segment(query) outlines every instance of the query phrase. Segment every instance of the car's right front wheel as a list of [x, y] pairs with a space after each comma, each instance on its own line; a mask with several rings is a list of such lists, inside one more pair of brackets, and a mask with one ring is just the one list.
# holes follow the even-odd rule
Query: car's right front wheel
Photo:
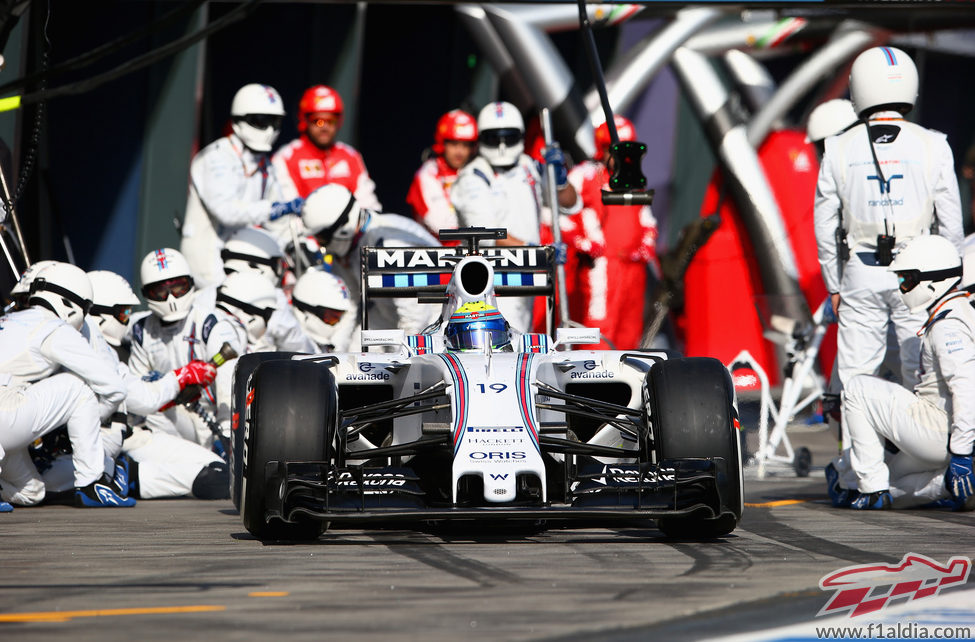
[[734, 389], [730, 374], [721, 362], [712, 358], [695, 357], [671, 359], [655, 363], [648, 374], [650, 428], [652, 447], [657, 462], [667, 459], [698, 458], [712, 458], [715, 464], [716, 482], [720, 506], [717, 516], [701, 517], [697, 515], [658, 519], [658, 528], [670, 537], [695, 539], [720, 537], [734, 530], [741, 518], [743, 508], [742, 477], [738, 423], [736, 415]]

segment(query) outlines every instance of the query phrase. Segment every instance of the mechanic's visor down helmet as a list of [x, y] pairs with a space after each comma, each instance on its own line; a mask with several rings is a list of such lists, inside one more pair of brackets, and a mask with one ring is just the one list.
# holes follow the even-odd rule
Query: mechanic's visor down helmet
[[488, 104], [480, 111], [477, 122], [479, 146], [479, 153], [494, 167], [509, 167], [515, 164], [524, 150], [524, 122], [521, 114], [515, 106], [506, 102], [494, 102]]
[[261, 275], [252, 271], [231, 273], [217, 291], [216, 301], [239, 320], [246, 329], [249, 344], [257, 343], [266, 333], [267, 325], [277, 306], [277, 295], [275, 287]]
[[182, 320], [188, 315], [194, 299], [196, 291], [188, 262], [180, 252], [171, 248], [160, 248], [149, 253], [143, 260], [140, 267], [140, 274], [143, 285], [142, 292], [147, 300], [150, 311], [166, 323]]
[[497, 308], [482, 302], [470, 302], [461, 306], [450, 316], [445, 332], [445, 348], [454, 351], [484, 351], [488, 345], [493, 350], [511, 349], [509, 325]]
[[90, 282], [85, 272], [74, 265], [58, 262], [41, 270], [31, 282], [29, 304], [40, 305], [50, 310], [76, 330], [80, 329], [91, 305], [92, 291]]
[[234, 132], [248, 148], [256, 152], [269, 152], [280, 132], [281, 123], [285, 113], [280, 95], [273, 87], [261, 84], [249, 84], [240, 88], [234, 96], [231, 109], [232, 127]]
[[347, 255], [356, 242], [358, 234], [362, 226], [363, 213], [354, 196], [346, 187], [333, 183], [322, 186], [309, 194], [302, 208], [302, 221], [320, 245], [326, 248], [330, 253], [341, 257]]
[[92, 286], [93, 298], [90, 314], [96, 321], [101, 332], [108, 343], [115, 347], [119, 347], [125, 337], [133, 308], [141, 304], [125, 278], [113, 272], [99, 270], [88, 272], [88, 276]]
[[913, 313], [928, 309], [961, 282], [963, 271], [961, 257], [953, 244], [943, 237], [936, 235], [924, 235], [910, 240], [898, 253], [887, 269], [898, 276], [901, 297]]
[[277, 241], [270, 233], [256, 227], [246, 227], [237, 231], [227, 241], [221, 252], [225, 274], [249, 270], [255, 271], [265, 276], [272, 284], [277, 285], [280, 281], [284, 271], [283, 254]]
[[340, 278], [323, 270], [315, 269], [306, 271], [296, 283], [292, 295], [292, 302], [295, 309], [295, 315], [304, 332], [320, 346], [333, 346], [333, 338], [337, 325], [347, 311], [351, 310], [352, 306], [348, 290]]

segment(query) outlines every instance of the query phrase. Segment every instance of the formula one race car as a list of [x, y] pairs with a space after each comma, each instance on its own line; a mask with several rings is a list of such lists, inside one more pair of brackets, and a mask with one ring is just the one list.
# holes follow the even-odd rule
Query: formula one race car
[[[662, 532], [673, 537], [712, 538], [732, 532], [742, 516], [743, 504], [737, 404], [729, 372], [717, 359], [671, 358], [663, 351], [565, 350], [567, 345], [599, 343], [599, 330], [553, 327], [554, 255], [551, 247], [478, 247], [478, 240], [504, 237], [505, 231], [470, 228], [442, 234], [442, 238], [463, 239], [468, 247], [363, 249], [362, 311], [373, 297], [416, 297], [422, 302], [444, 301], [442, 322], [421, 335], [405, 336], [402, 330], [363, 330], [363, 349], [382, 346], [385, 352], [306, 355], [263, 353], [242, 356], [235, 372], [232, 445], [233, 497], [248, 532], [263, 540], [315, 539], [330, 524], [358, 525], [451, 520], [614, 520], [655, 519]], [[447, 332], [459, 308], [497, 315], [495, 296], [545, 295], [549, 304], [549, 332], [511, 337], [509, 344], [488, 330], [474, 331], [463, 344]]]

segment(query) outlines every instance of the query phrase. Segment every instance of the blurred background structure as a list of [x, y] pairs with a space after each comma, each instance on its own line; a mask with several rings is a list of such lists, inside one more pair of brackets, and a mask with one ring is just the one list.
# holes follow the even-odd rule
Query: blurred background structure
[[[362, 151], [386, 211], [406, 213], [405, 195], [439, 115], [458, 106], [474, 113], [489, 100], [509, 99], [531, 119], [544, 106], [552, 110], [557, 138], [577, 163], [592, 152], [592, 130], [604, 120], [580, 39], [578, 5], [543, 2], [502, 4], [231, 1], [76, 2], [69, 0], [0, 0], [0, 98], [20, 96], [19, 106], [0, 100], [0, 137], [9, 149], [8, 182], [31, 259], [66, 259], [86, 269], [110, 269], [134, 280], [136, 263], [150, 248], [178, 245], [178, 225], [185, 208], [189, 162], [195, 152], [225, 132], [232, 94], [246, 82], [274, 85], [294, 113], [301, 91], [322, 82], [340, 90], [347, 110], [340, 137]], [[920, 98], [909, 118], [948, 135], [958, 166], [967, 231], [972, 231], [969, 182], [961, 178], [966, 155], [975, 138], [975, 12], [952, 5], [852, 5], [797, 2], [768, 10], [764, 4], [588, 4], [614, 110], [634, 120], [639, 138], [650, 146], [642, 168], [656, 194], [654, 205], [665, 268], [675, 263], [682, 230], [703, 216], [719, 212], [723, 223], [695, 257], [679, 290], [673, 334], [688, 354], [709, 354], [727, 361], [744, 346], [770, 363], [781, 359], [756, 308], [807, 321], [824, 296], [812, 233], [812, 200], [818, 161], [803, 135], [807, 114], [821, 101], [846, 95], [849, 64], [861, 50], [879, 44], [895, 44], [913, 55], [921, 76]], [[287, 119], [278, 144], [296, 136], [294, 118]]]

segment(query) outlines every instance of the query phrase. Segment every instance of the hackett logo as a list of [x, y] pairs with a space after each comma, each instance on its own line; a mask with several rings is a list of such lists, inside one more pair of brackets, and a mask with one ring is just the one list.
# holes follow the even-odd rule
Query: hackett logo
[[905, 597], [907, 601], [936, 596], [943, 588], [965, 585], [971, 569], [971, 558], [960, 556], [952, 557], [943, 565], [923, 555], [908, 552], [899, 564], [869, 564], [845, 567], [822, 577], [819, 584], [822, 591], [837, 591], [816, 616], [840, 614], [846, 612], [852, 617], [878, 612], [887, 606], [890, 601]]

